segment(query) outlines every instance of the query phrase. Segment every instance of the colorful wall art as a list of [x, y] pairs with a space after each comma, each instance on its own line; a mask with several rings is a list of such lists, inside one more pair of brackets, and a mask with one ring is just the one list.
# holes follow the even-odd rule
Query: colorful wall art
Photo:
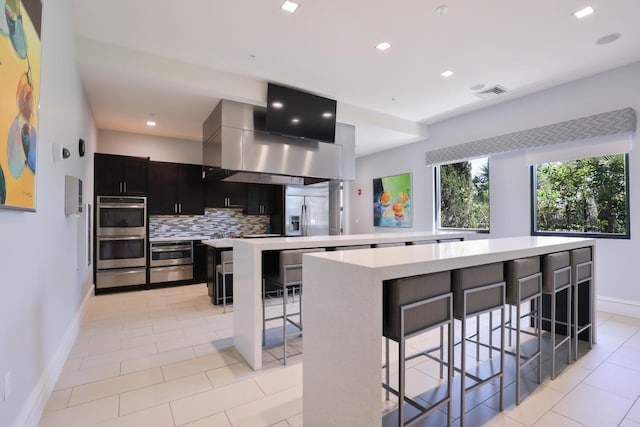
[[40, 24], [42, 8], [40, 0], [23, 1], [13, 0], [0, 0], [1, 13], [0, 18], [0, 207], [34, 211], [36, 207], [36, 165], [38, 138], [38, 116], [40, 72]]
[[412, 227], [412, 196], [411, 173], [391, 176], [373, 179], [373, 186], [374, 226], [379, 227]]

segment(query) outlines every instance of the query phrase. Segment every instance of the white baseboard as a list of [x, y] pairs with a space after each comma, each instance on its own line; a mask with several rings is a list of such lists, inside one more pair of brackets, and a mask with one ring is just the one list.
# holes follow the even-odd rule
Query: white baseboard
[[37, 427], [45, 407], [74, 344], [79, 332], [81, 323], [90, 299], [93, 295], [94, 288], [92, 284], [88, 290], [78, 311], [68, 327], [61, 342], [50, 361], [48, 365], [42, 373], [38, 382], [26, 401], [19, 415], [14, 424], [14, 427]]
[[640, 318], [640, 301], [636, 301], [616, 298], [600, 296], [596, 298], [596, 308], [597, 310], [625, 316]]

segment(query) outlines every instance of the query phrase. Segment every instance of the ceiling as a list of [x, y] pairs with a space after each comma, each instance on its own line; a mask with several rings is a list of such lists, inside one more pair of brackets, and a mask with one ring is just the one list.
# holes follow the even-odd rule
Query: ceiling
[[[480, 1], [458, 0], [348, 0], [299, 0], [300, 6], [293, 15], [279, 9], [283, 0], [186, 0], [178, 3], [161, 0], [74, 0], [79, 70], [98, 128], [197, 140], [201, 139], [201, 124], [221, 98], [266, 106], [266, 82], [276, 82], [338, 100], [337, 121], [356, 125], [356, 155], [361, 156], [427, 138], [430, 123], [640, 60], [640, 0], [488, 0]], [[510, 92], [485, 101], [474, 93], [496, 85], [504, 86]], [[597, 12], [579, 21], [571, 14], [590, 4]], [[598, 38], [619, 32], [619, 39], [609, 44], [597, 44]], [[393, 46], [382, 53], [374, 47], [384, 40]], [[152, 113], [158, 125], [153, 129], [144, 125]], [[446, 15], [435, 12], [442, 5], [448, 6]], [[447, 69], [455, 73], [447, 79], [440, 74]]]

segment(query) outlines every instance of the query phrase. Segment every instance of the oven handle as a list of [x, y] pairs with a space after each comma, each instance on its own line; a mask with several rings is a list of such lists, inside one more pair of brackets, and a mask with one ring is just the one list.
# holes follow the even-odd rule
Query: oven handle
[[189, 244], [189, 246], [175, 246], [168, 248], [161, 248], [153, 247], [153, 244], [151, 250], [153, 252], [171, 252], [185, 250], [192, 250], [192, 248]]
[[98, 237], [98, 240], [106, 241], [123, 240], [138, 240], [145, 239], [145, 238], [144, 234], [140, 236], [132, 236], [112, 237]]
[[144, 209], [146, 205], [142, 204], [106, 204], [102, 203], [97, 206], [100, 208], [122, 208], [135, 209], [139, 208]]

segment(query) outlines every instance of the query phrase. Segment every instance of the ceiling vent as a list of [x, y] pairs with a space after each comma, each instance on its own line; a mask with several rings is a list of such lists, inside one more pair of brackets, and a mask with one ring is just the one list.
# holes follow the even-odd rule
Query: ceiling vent
[[501, 86], [497, 85], [495, 86], [480, 92], [475, 93], [475, 95], [483, 99], [491, 99], [501, 95], [508, 92], [508, 90]]

